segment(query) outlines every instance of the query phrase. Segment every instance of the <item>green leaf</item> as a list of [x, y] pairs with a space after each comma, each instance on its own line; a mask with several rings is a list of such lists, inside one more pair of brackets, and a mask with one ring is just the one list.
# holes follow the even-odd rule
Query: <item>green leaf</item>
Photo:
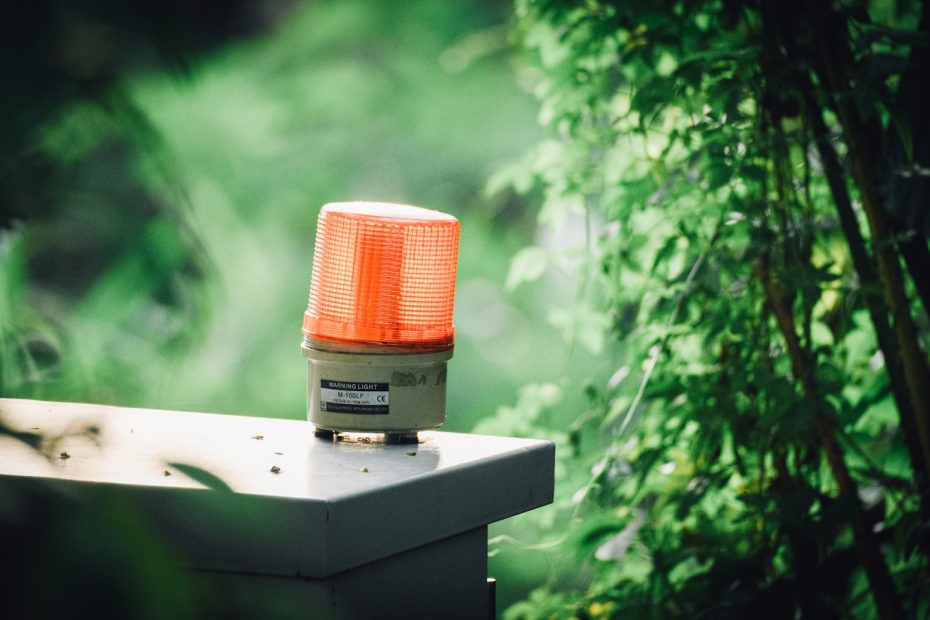
[[811, 325], [811, 335], [814, 345], [819, 346], [832, 346], [835, 344], [833, 334], [828, 325], [820, 321], [814, 321]]
[[651, 274], [655, 275], [656, 270], [660, 264], [668, 261], [674, 254], [678, 247], [678, 236], [673, 236], [668, 238], [658, 251], [656, 253], [650, 272]]
[[538, 246], [533, 245], [521, 249], [512, 260], [506, 281], [506, 289], [515, 290], [520, 284], [537, 280], [545, 272], [548, 262], [547, 252]]
[[610, 321], [607, 315], [592, 308], [586, 304], [580, 304], [572, 308], [560, 308], [552, 310], [547, 317], [550, 323], [561, 330], [567, 342], [577, 342], [593, 355], [599, 355], [604, 351], [606, 333], [610, 326]]
[[526, 194], [531, 189], [533, 182], [533, 172], [530, 163], [525, 158], [500, 166], [489, 178], [485, 187], [485, 195], [490, 196], [496, 196], [508, 187], [518, 194]]
[[556, 232], [561, 229], [566, 217], [570, 214], [584, 214], [584, 197], [576, 193], [564, 194], [547, 196], [539, 214], [539, 220], [542, 225], [547, 226]]

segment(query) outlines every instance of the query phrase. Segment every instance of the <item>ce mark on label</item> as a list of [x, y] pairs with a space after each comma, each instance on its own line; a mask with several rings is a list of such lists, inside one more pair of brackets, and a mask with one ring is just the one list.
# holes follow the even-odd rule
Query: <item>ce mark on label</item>
[[376, 399], [375, 399], [377, 403], [384, 404], [388, 404], [388, 394], [386, 393], [382, 393], [378, 395], [377, 395]]

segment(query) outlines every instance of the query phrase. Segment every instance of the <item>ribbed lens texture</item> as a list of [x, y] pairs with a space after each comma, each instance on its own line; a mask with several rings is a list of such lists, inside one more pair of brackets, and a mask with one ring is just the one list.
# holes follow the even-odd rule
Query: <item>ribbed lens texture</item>
[[383, 203], [337, 203], [324, 206], [319, 214], [309, 303], [303, 325], [304, 336], [315, 339], [371, 345], [425, 347], [435, 349], [451, 347], [454, 341], [453, 310], [460, 222], [450, 215], [416, 207]]

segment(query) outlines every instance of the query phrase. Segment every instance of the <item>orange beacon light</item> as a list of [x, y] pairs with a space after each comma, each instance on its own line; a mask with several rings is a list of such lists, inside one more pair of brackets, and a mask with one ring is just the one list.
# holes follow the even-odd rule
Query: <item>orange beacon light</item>
[[304, 318], [302, 351], [308, 362], [308, 417], [320, 436], [343, 431], [380, 432], [392, 439], [415, 439], [417, 431], [437, 427], [445, 420], [446, 366], [452, 355], [454, 341], [453, 310], [460, 224], [452, 215], [412, 206], [370, 202], [328, 203], [319, 212], [309, 302]]

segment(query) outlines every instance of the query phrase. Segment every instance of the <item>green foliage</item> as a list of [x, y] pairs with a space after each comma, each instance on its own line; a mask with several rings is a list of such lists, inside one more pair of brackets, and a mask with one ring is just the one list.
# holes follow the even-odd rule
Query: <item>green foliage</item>
[[[584, 231], [575, 248], [534, 246], [515, 254], [508, 280], [510, 287], [547, 277], [549, 266], [572, 267], [582, 286], [578, 302], [554, 304], [550, 322], [612, 366], [612, 378], [586, 387], [588, 408], [569, 421], [571, 450], [559, 451], [560, 477], [556, 506], [536, 528], [555, 544], [541, 545], [551, 557], [547, 584], [507, 610], [505, 618], [634, 617], [872, 617], [867, 584], [857, 564], [849, 527], [860, 519], [897, 540], [918, 536], [918, 496], [884, 365], [863, 301], [865, 295], [853, 266], [796, 88], [767, 27], [764, 3], [517, 1], [517, 36], [538, 61], [535, 86], [542, 121], [553, 135], [493, 178], [490, 186], [539, 196], [539, 229], [565, 230], [565, 222], [580, 221]], [[861, 69], [869, 77], [853, 90], [862, 105], [889, 106], [910, 38], [899, 28], [915, 8], [907, 5], [887, 28], [863, 16], [856, 41], [865, 50], [876, 37], [895, 40], [894, 58], [863, 51]], [[899, 584], [919, 589], [904, 600], [910, 614], [925, 611], [926, 559], [910, 545], [890, 544], [884, 556]], [[515, 407], [500, 409], [497, 421], [482, 424], [528, 434], [539, 415], [539, 401], [523, 394]], [[837, 486], [835, 467], [822, 450], [838, 450], [859, 484], [858, 499]], [[842, 449], [825, 444], [825, 428], [836, 429]]]
[[[489, 2], [449, 3], [421, 0], [403, 4], [328, 0], [264, 10], [265, 3], [234, 2], [211, 8], [196, 20], [181, 18], [183, 29], [203, 29], [189, 42], [199, 53], [190, 55], [172, 18], [149, 24], [134, 6], [41, 4], [56, 17], [9, 23], [28, 29], [19, 34], [43, 52], [32, 59], [12, 48], [6, 60], [22, 65], [7, 83], [4, 111], [15, 107], [18, 116], [2, 115], [0, 149], [0, 395], [291, 418], [306, 416], [306, 364], [299, 352], [301, 314], [306, 307], [316, 212], [327, 201], [376, 199], [417, 204], [453, 213], [463, 222], [456, 310], [457, 343], [450, 374], [448, 430], [467, 430], [522, 384], [560, 368], [562, 343], [543, 322], [535, 292], [525, 287], [510, 299], [502, 291], [510, 254], [533, 241], [523, 225], [522, 200], [509, 192], [483, 194], [488, 168], [516, 156], [540, 137], [531, 96], [513, 84], [504, 6]], [[119, 50], [118, 71], [102, 76], [66, 74], [59, 84], [41, 71], [57, 38], [76, 31], [104, 55]], [[225, 18], [244, 4], [257, 13], [243, 18], [253, 35], [229, 42]], [[164, 67], [149, 47], [149, 30], [158, 30], [159, 49], [183, 66]], [[92, 499], [55, 502], [54, 511], [92, 510]], [[37, 79], [56, 91], [54, 100], [38, 100], [30, 85]], [[189, 476], [213, 488], [223, 483], [190, 469]], [[501, 573], [501, 600], [513, 598]], [[26, 576], [56, 590], [38, 571]], [[16, 437], [33, 445], [41, 438], [24, 432]], [[183, 12], [197, 2], [160, 7]], [[92, 81], [93, 89], [73, 85]]]
[[[502, 18], [490, 4], [423, 1], [404, 4], [321, 2], [300, 7], [278, 29], [189, 63], [169, 62], [177, 79], [124, 66], [107, 76], [69, 75], [35, 111], [19, 104], [12, 125], [16, 139], [4, 144], [0, 250], [0, 394], [294, 417], [304, 415], [304, 367], [295, 346], [306, 292], [314, 210], [325, 201], [372, 198], [412, 202], [453, 212], [463, 220], [454, 381], [450, 381], [450, 430], [546, 437], [558, 444], [556, 503], [495, 529], [491, 572], [501, 578], [501, 602], [513, 598], [507, 587], [535, 588], [504, 617], [871, 617], [875, 611], [850, 524], [865, 517], [909, 615], [927, 612], [925, 525], [894, 389], [866, 301], [877, 292], [852, 258], [818, 143], [834, 147], [849, 171], [852, 151], [818, 70], [787, 56], [820, 40], [800, 26], [824, 4], [673, 0], [658, 2], [516, 0], [515, 35], [535, 60], [517, 68], [519, 85], [534, 90], [548, 135], [521, 157], [511, 159], [540, 136], [524, 121], [531, 108], [509, 80]], [[877, 168], [888, 211], [907, 225], [893, 242], [926, 241], [927, 115], [918, 89], [928, 37], [913, 3], [832, 4], [850, 37], [849, 90], [839, 94], [886, 136]], [[73, 531], [65, 514], [35, 531], [56, 531], [69, 561], [89, 555], [77, 545], [95, 521], [93, 508], [54, 497], [39, 500], [37, 514], [81, 510]], [[152, 542], [121, 505], [104, 512], [125, 539], [109, 550], [118, 566], [132, 563], [125, 550]], [[825, 426], [858, 488], [858, 498], [844, 492], [823, 452]], [[160, 581], [164, 557], [151, 550], [154, 561], [113, 589]], [[521, 230], [526, 202], [538, 205], [534, 238]], [[516, 404], [480, 419], [520, 382]], [[825, 107], [826, 136], [813, 128], [810, 105]], [[195, 616], [201, 611], [184, 599], [162, 615]], [[799, 6], [790, 37], [772, 27]], [[189, 469], [192, 478], [222, 488], [207, 472]], [[810, 88], [798, 87], [799, 67], [806, 67]], [[55, 545], [45, 545], [40, 559], [54, 561]], [[483, 196], [479, 184], [494, 165]]]
[[10, 207], [20, 223], [4, 246], [4, 286], [17, 306], [0, 312], [3, 334], [1, 395], [298, 418], [305, 415], [305, 364], [298, 351], [300, 317], [306, 304], [316, 211], [328, 201], [374, 199], [420, 204], [455, 214], [463, 221], [454, 376], [450, 383], [450, 430], [466, 430], [535, 372], [511, 361], [522, 353], [556, 366], [558, 342], [548, 341], [529, 292], [508, 300], [500, 291], [509, 255], [530, 240], [520, 230], [519, 200], [510, 195], [487, 198], [482, 192], [488, 167], [518, 154], [541, 135], [532, 119], [533, 99], [511, 83], [503, 9], [480, 3], [447, 6], [426, 0], [397, 9], [375, 2], [325, 2], [295, 5], [272, 30], [189, 60], [186, 80], [164, 70], [127, 70], [93, 98], [77, 98], [59, 106], [29, 132], [28, 154], [16, 153], [19, 163], [40, 160], [37, 183], [45, 188], [7, 205], [8, 178], [0, 183], [0, 208]]

